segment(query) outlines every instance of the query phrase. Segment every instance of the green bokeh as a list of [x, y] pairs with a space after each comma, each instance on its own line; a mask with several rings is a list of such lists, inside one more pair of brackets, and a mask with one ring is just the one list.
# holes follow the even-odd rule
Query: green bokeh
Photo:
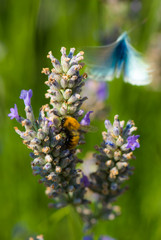
[[[0, 174], [1, 178], [0, 185], [1, 192], [0, 203], [0, 239], [6, 240], [10, 239], [15, 240], [25, 239], [34, 234], [44, 234], [45, 240], [78, 240], [82, 238], [82, 224], [76, 213], [69, 207], [56, 212], [47, 207], [49, 201], [44, 193], [45, 188], [37, 182], [39, 178], [32, 175], [30, 164], [29, 151], [21, 142], [20, 138], [14, 131], [13, 127], [17, 124], [15, 120], [11, 121], [7, 117], [10, 107], [17, 103], [19, 112], [23, 114], [23, 103], [18, 97], [22, 89], [33, 89], [32, 105], [36, 116], [38, 116], [38, 109], [48, 101], [43, 97], [46, 90], [44, 83], [46, 77], [40, 73], [43, 67], [51, 67], [50, 61], [46, 57], [49, 50], [53, 50], [54, 56], [60, 57], [60, 46], [81, 48], [81, 46], [88, 46], [97, 44], [115, 29], [120, 31], [134, 28], [130, 34], [133, 44], [140, 50], [146, 52], [151, 40], [160, 30], [160, 13], [161, 5], [159, 0], [144, 0], [140, 2], [141, 10], [133, 16], [130, 10], [132, 1], [114, 1], [113, 5], [110, 1], [86, 0], [66, 0], [29, 0], [25, 1], [1, 0], [0, 5]], [[129, 182], [129, 190], [119, 198], [117, 203], [122, 209], [122, 215], [113, 221], [109, 222], [101, 222], [93, 229], [96, 238], [101, 234], [109, 235], [119, 240], [161, 240], [161, 189], [160, 185], [161, 167], [161, 91], [154, 91], [149, 87], [137, 87], [125, 84], [120, 80], [114, 80], [110, 85], [110, 96], [107, 103], [111, 108], [110, 117], [112, 121], [114, 114], [119, 114], [121, 120], [134, 119], [139, 129], [141, 148], [136, 151], [136, 161], [132, 161], [136, 169]], [[96, 122], [100, 127], [100, 137], [95, 138], [91, 135], [87, 137], [88, 145], [84, 146], [84, 151], [101, 140], [102, 123]]]

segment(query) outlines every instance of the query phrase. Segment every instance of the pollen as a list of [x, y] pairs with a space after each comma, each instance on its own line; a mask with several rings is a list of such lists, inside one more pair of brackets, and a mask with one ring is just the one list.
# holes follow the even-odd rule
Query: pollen
[[46, 147], [48, 146], [44, 147], [43, 146], [42, 151], [44, 153], [49, 153], [51, 151], [50, 147]]
[[56, 170], [55, 168], [56, 173], [61, 173], [62, 169], [60, 166], [56, 166]]
[[43, 74], [48, 75], [50, 73], [49, 68], [43, 68], [41, 72], [41, 73], [45, 73]]

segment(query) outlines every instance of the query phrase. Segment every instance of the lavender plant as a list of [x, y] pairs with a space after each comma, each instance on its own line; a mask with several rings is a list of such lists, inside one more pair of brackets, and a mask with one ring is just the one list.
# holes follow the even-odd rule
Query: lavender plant
[[21, 131], [15, 126], [15, 130], [23, 140], [23, 142], [27, 147], [33, 151], [30, 155], [33, 159], [31, 165], [33, 170], [33, 174], [42, 176], [39, 182], [46, 184], [46, 194], [55, 201], [49, 205], [58, 208], [64, 207], [69, 203], [74, 205], [83, 204], [87, 202], [84, 198], [85, 190], [81, 184], [77, 183], [77, 179], [80, 175], [80, 170], [75, 168], [77, 163], [82, 162], [76, 157], [77, 150], [69, 148], [66, 143], [69, 136], [62, 129], [61, 120], [67, 115], [76, 119], [84, 113], [80, 108], [82, 104], [86, 99], [86, 97], [82, 98], [80, 93], [84, 84], [83, 80], [86, 78], [86, 74], [80, 75], [79, 70], [83, 67], [83, 63], [78, 62], [83, 59], [83, 51], [74, 56], [75, 49], [71, 48], [68, 57], [66, 54], [66, 50], [63, 46], [61, 50], [62, 55], [61, 59], [61, 63], [49, 52], [48, 58], [51, 60], [53, 67], [51, 71], [47, 68], [45, 68], [41, 71], [48, 76], [48, 81], [44, 82], [49, 88], [44, 96], [50, 99], [51, 108], [48, 104], [41, 107], [38, 120], [35, 119], [31, 104], [32, 90], [27, 91], [22, 89], [20, 99], [24, 99], [26, 118], [19, 117], [16, 103], [14, 108], [11, 108], [11, 112], [8, 116], [12, 119], [14, 118], [25, 127], [25, 131]]
[[[129, 164], [129, 160], [134, 159], [133, 151], [140, 146], [138, 140], [139, 135], [131, 135], [136, 129], [133, 121], [128, 121], [124, 129], [124, 121], [119, 121], [118, 115], [115, 116], [113, 126], [108, 119], [105, 122], [105, 127], [107, 131], [102, 133], [103, 137], [103, 141], [101, 145], [95, 147], [99, 154], [94, 154], [95, 161], [97, 169], [88, 176], [85, 175], [82, 170], [77, 167], [77, 163], [82, 163], [82, 160], [78, 158], [79, 146], [84, 143], [84, 135], [88, 130], [90, 123], [90, 115], [92, 111], [87, 112], [83, 118], [84, 111], [80, 108], [87, 97], [82, 97], [81, 93], [87, 74], [85, 73], [81, 75], [80, 71], [84, 65], [82, 62], [84, 52], [80, 52], [74, 56], [75, 49], [71, 48], [67, 56], [66, 49], [62, 46], [61, 51], [62, 54], [60, 63], [50, 52], [47, 57], [50, 58], [53, 67], [50, 71], [49, 68], [43, 68], [42, 72], [49, 77], [45, 83], [49, 88], [44, 96], [50, 100], [50, 104], [43, 105], [40, 110], [38, 119], [35, 119], [31, 104], [32, 90], [22, 90], [20, 96], [24, 101], [25, 106], [26, 118], [19, 116], [16, 103], [8, 115], [11, 119], [15, 118], [24, 128], [24, 132], [15, 127], [15, 131], [23, 139], [23, 143], [33, 152], [29, 153], [33, 160], [31, 163], [33, 174], [41, 176], [39, 182], [44, 184], [46, 188], [45, 194], [53, 201], [48, 205], [58, 209], [66, 206], [70, 204], [75, 207], [85, 223], [86, 229], [90, 227], [100, 219], [114, 219], [119, 213], [119, 207], [111, 205], [127, 188], [121, 186], [129, 177], [132, 173], [133, 168]], [[91, 203], [86, 194], [89, 191], [96, 195], [96, 199]], [[87, 129], [81, 129], [85, 125]], [[111, 239], [106, 237], [99, 239]], [[90, 239], [87, 235], [85, 239]]]
[[[129, 162], [131, 159], [135, 159], [133, 152], [135, 149], [141, 147], [138, 141], [139, 135], [132, 135], [133, 132], [137, 130], [133, 121], [128, 121], [124, 129], [125, 122], [119, 120], [118, 115], [114, 116], [114, 121], [113, 125], [109, 120], [105, 120], [105, 127], [107, 131], [102, 133], [103, 139], [101, 146], [97, 146], [95, 147], [99, 154], [94, 154], [94, 158], [96, 159], [97, 170], [91, 173], [89, 182], [88, 187], [91, 191], [97, 195], [96, 200], [94, 203], [94, 210], [87, 205], [80, 208], [78, 208], [78, 212], [82, 215], [87, 229], [97, 222], [98, 219], [112, 220], [118, 215], [120, 214], [120, 208], [117, 206], [113, 206], [112, 203], [116, 201], [117, 197], [123, 193], [127, 188], [126, 186], [122, 187], [120, 186], [127, 180], [128, 180], [133, 171], [133, 167], [130, 166]], [[86, 179], [84, 185], [87, 185], [87, 180]]]

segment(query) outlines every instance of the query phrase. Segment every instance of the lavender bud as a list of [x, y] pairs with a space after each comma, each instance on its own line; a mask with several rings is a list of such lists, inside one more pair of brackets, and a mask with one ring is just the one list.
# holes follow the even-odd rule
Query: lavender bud
[[70, 68], [67, 73], [67, 77], [68, 75], [69, 77], [75, 74], [81, 69], [80, 65], [75, 65], [71, 67]]
[[62, 76], [61, 81], [60, 82], [63, 89], [67, 88], [68, 84], [68, 80], [67, 76]]
[[68, 107], [66, 103], [63, 103], [62, 106], [59, 111], [60, 111], [60, 114], [64, 116], [67, 115]]
[[65, 100], [69, 99], [72, 93], [72, 90], [70, 89], [66, 89], [63, 94], [63, 96]]
[[51, 163], [53, 160], [52, 156], [48, 154], [45, 156], [45, 160], [47, 163]]
[[62, 72], [62, 68], [59, 61], [55, 58], [54, 57], [52, 54], [51, 50], [48, 54], [49, 54], [48, 57], [50, 58], [54, 68], [55, 68], [56, 72], [57, 73], [61, 73]]
[[77, 94], [73, 94], [68, 100], [68, 104], [71, 104], [81, 99], [81, 96], [80, 95], [76, 93]]

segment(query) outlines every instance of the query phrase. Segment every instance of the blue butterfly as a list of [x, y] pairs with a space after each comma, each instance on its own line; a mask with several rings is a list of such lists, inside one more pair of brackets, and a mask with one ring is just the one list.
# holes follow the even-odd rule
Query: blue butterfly
[[151, 82], [150, 75], [149, 67], [143, 60], [139, 52], [136, 51], [130, 44], [128, 36], [125, 31], [115, 42], [109, 45], [100, 47], [94, 47], [88, 48], [86, 52], [89, 63], [89, 77], [96, 80], [101, 81], [111, 81], [114, 77], [119, 78], [123, 71], [123, 75], [124, 81], [134, 85], [146, 85]]

